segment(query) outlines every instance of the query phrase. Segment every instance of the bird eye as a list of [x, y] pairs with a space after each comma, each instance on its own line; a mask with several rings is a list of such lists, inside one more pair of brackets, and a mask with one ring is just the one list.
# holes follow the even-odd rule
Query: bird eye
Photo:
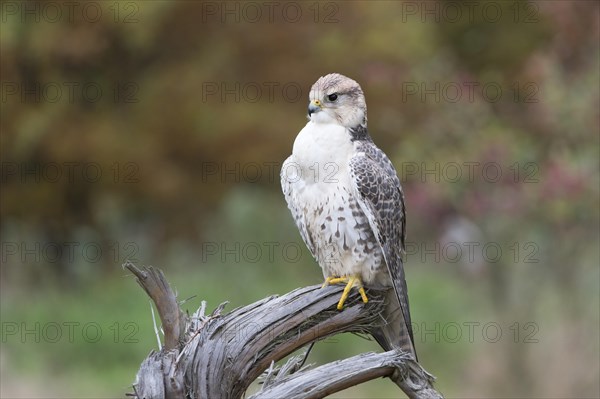
[[327, 96], [327, 97], [329, 101], [333, 102], [337, 100], [338, 96], [336, 93], [334, 93]]

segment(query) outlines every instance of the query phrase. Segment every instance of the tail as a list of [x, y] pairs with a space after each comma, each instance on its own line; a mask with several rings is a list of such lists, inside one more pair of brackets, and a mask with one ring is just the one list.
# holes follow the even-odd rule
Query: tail
[[404, 316], [394, 289], [391, 288], [385, 292], [384, 301], [384, 309], [381, 315], [383, 318], [383, 325], [371, 332], [374, 338], [384, 350], [388, 351], [396, 348], [400, 348], [404, 351], [411, 354], [417, 362], [418, 361], [413, 338], [412, 327], [405, 322]]

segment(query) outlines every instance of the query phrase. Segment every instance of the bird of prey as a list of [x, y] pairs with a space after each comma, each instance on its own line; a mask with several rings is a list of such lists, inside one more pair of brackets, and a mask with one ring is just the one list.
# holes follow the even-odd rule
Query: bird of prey
[[405, 210], [403, 192], [395, 170], [390, 160], [374, 143], [367, 130], [367, 109], [363, 91], [357, 82], [340, 74], [334, 73], [319, 78], [312, 87], [309, 95], [308, 122], [295, 139], [291, 156], [282, 165], [281, 182], [284, 195], [304, 242], [322, 269], [326, 285], [343, 283], [347, 285], [337, 306], [340, 311], [352, 287], [358, 288], [363, 301], [368, 301], [363, 287], [394, 287], [388, 291], [384, 313], [385, 326], [372, 335], [385, 350], [399, 347], [416, 357], [403, 264], [405, 236]]

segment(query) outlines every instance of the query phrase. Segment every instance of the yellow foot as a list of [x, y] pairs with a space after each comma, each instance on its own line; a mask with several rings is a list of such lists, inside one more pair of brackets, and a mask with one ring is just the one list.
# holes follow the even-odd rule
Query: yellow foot
[[342, 310], [345, 302], [353, 286], [359, 286], [359, 292], [364, 303], [368, 303], [368, 299], [365, 292], [361, 279], [357, 276], [344, 276], [342, 277], [327, 277], [322, 287], [334, 284], [344, 283], [346, 286], [338, 303], [337, 308], [338, 310]]
[[338, 279], [334, 277], [327, 277], [324, 282], [321, 288], [325, 288], [325, 287], [330, 285], [334, 279]]

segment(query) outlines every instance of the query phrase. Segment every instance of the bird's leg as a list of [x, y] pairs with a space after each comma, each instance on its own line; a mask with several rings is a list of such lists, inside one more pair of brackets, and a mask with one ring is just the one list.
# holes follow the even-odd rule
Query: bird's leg
[[343, 309], [343, 306], [353, 286], [359, 286], [359, 292], [364, 303], [367, 303], [368, 301], [361, 279], [357, 276], [343, 276], [341, 277], [327, 277], [322, 287], [329, 285], [342, 283], [347, 284], [338, 303], [337, 308], [339, 310]]
[[329, 286], [330, 285], [344, 283], [342, 284], [347, 284], [350, 278], [349, 276], [344, 276], [340, 277], [328, 277], [326, 280]]
[[331, 277], [326, 277], [326, 278], [321, 288], [325, 288], [327, 286], [331, 285], [333, 280], [339, 280], [339, 278], [330, 276]]
[[360, 279], [358, 279], [359, 288], [359, 292], [363, 301], [363, 303], [368, 303], [368, 299], [364, 288]]
[[338, 303], [337, 307], [338, 311], [343, 309], [343, 305], [347, 298], [351, 289], [354, 285], [355, 283], [356, 277], [349, 277], [351, 278], [347, 278], [348, 282], [346, 286]]

